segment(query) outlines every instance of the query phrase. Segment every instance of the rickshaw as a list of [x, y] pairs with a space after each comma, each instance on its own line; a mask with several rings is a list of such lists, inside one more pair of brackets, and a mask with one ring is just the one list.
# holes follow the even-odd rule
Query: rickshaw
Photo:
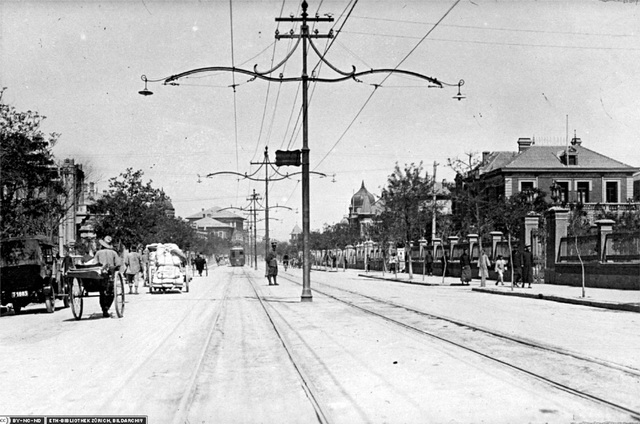
[[124, 287], [125, 279], [122, 273], [116, 268], [112, 269], [100, 265], [75, 263], [71, 262], [64, 275], [68, 288], [71, 307], [75, 319], [80, 320], [83, 313], [83, 308], [84, 298], [91, 297], [98, 297], [101, 286], [106, 285], [106, 293], [114, 293], [114, 305], [117, 318], [122, 318], [124, 314], [125, 298], [125, 291]]
[[55, 253], [55, 245], [43, 236], [33, 236], [31, 237], [16, 237], [2, 240], [0, 248], [0, 277], [1, 305], [11, 303], [15, 314], [18, 314], [23, 307], [31, 303], [44, 303], [48, 313], [54, 313], [56, 298], [62, 299], [65, 307], [70, 306], [66, 290], [66, 286], [60, 277], [59, 269]]

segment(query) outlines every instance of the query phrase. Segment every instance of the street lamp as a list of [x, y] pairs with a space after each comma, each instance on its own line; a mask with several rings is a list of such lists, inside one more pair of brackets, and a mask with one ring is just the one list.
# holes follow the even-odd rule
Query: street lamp
[[[378, 69], [373, 69], [357, 72], [355, 65], [350, 72], [342, 71], [327, 61], [326, 57], [314, 44], [312, 39], [325, 38], [334, 38], [332, 29], [328, 34], [319, 34], [317, 30], [309, 32], [309, 22], [334, 22], [333, 18], [329, 16], [323, 17], [319, 16], [311, 17], [307, 14], [308, 3], [304, 0], [302, 4], [302, 12], [300, 17], [292, 17], [276, 18], [276, 22], [301, 22], [300, 33], [296, 34], [292, 31], [281, 35], [276, 29], [275, 40], [286, 39], [297, 39], [296, 43], [286, 57], [272, 69], [262, 72], [257, 70], [257, 64], [252, 71], [235, 67], [214, 66], [193, 69], [165, 78], [150, 81], [144, 74], [141, 79], [145, 82], [145, 89], [139, 92], [143, 96], [154, 94], [146, 88], [147, 82], [161, 82], [165, 85], [179, 85], [177, 81], [191, 75], [207, 72], [230, 72], [248, 75], [252, 77], [250, 81], [257, 79], [280, 83], [285, 82], [302, 82], [302, 109], [303, 145], [301, 150], [302, 156], [302, 188], [303, 252], [303, 288], [301, 298], [302, 302], [312, 301], [310, 282], [311, 261], [310, 254], [310, 206], [309, 161], [308, 128], [308, 86], [310, 82], [339, 82], [349, 80], [361, 82], [358, 78], [366, 75], [379, 73], [386, 74], [394, 73], [408, 75], [427, 81], [431, 87], [443, 88], [445, 86], [458, 86], [458, 93], [454, 98], [458, 100], [464, 99], [459, 89], [464, 85], [464, 80], [459, 80], [456, 84], [446, 83], [434, 78], [416, 72], [394, 68]], [[300, 77], [285, 77], [281, 73], [276, 77], [270, 76], [286, 63], [301, 43], [302, 45], [302, 73]], [[340, 76], [332, 78], [320, 78], [314, 72], [310, 77], [307, 71], [307, 57], [308, 47], [312, 48], [320, 60]]]

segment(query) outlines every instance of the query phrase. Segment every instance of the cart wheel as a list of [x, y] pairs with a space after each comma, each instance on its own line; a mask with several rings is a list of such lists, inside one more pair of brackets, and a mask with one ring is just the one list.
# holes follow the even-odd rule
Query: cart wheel
[[115, 308], [116, 314], [118, 318], [122, 318], [124, 314], [125, 301], [125, 297], [124, 278], [120, 272], [116, 272], [114, 276], [114, 291], [115, 299], [114, 297]]
[[45, 299], [45, 305], [47, 313], [51, 313], [55, 312], [55, 302], [56, 294], [54, 289], [52, 286], [51, 294], [46, 298]]
[[82, 316], [83, 308], [83, 300], [82, 296], [83, 290], [82, 283], [80, 279], [74, 277], [72, 281], [70, 290], [69, 294], [72, 312], [76, 320], [80, 320]]

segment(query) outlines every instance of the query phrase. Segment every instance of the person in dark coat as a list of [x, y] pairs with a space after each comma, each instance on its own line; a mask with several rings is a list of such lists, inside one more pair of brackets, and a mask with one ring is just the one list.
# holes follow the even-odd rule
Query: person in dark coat
[[432, 254], [430, 250], [427, 250], [425, 261], [426, 270], [425, 271], [428, 276], [432, 276], [433, 274], [433, 258]]
[[522, 287], [524, 288], [525, 284], [528, 284], [528, 288], [530, 288], [533, 280], [533, 275], [534, 259], [533, 255], [530, 250], [530, 246], [526, 246], [523, 254], [522, 255], [522, 264], [523, 276], [522, 274], [523, 280]]
[[471, 277], [471, 264], [470, 257], [466, 249], [460, 257], [461, 273], [461, 278], [462, 284], [470, 285], [469, 284], [472, 278]]
[[276, 249], [277, 245], [274, 241], [271, 246], [272, 246], [272, 251], [267, 254], [265, 258], [267, 270], [266, 276], [268, 280], [268, 285], [278, 285], [277, 280], [278, 269], [277, 264]]
[[[518, 283], [522, 280], [522, 255], [517, 250], [513, 250], [512, 255], [512, 263], [514, 276], [513, 279], [513, 284], [515, 287], [519, 287]], [[523, 285], [524, 288], [524, 282]]]
[[206, 262], [206, 260], [199, 254], [197, 254], [197, 256], [194, 260], [195, 267], [198, 272], [199, 276], [202, 276], [202, 272], [204, 269]]

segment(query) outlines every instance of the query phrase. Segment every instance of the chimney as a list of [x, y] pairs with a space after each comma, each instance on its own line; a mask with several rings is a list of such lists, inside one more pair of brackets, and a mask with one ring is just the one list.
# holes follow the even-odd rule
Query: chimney
[[482, 154], [482, 162], [485, 166], [488, 161], [488, 157], [490, 156], [491, 152], [489, 151], [483, 151]]
[[534, 144], [534, 143], [531, 138], [519, 138], [517, 142], [518, 146], [518, 153], [524, 152], [526, 150]]

